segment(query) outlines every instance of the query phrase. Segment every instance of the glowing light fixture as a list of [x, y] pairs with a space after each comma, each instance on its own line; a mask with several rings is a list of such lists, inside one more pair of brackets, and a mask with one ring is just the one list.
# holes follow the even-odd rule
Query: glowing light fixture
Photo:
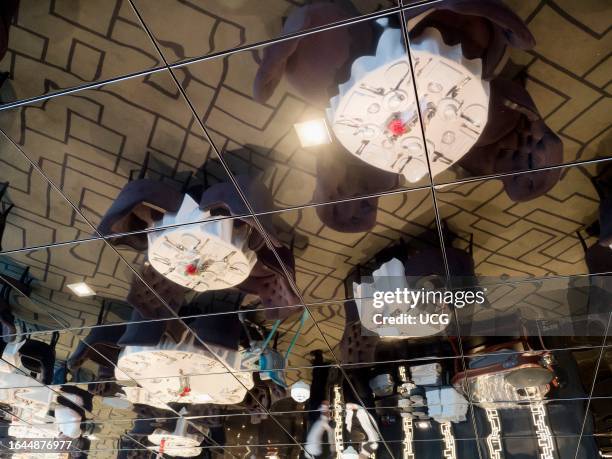
[[301, 380], [293, 384], [291, 388], [291, 396], [297, 403], [302, 403], [309, 399], [310, 395], [310, 385], [305, 382]]
[[302, 147], [312, 147], [331, 143], [331, 139], [325, 119], [321, 118], [294, 124], [294, 126]]
[[342, 459], [357, 459], [359, 458], [359, 454], [352, 446], [348, 446], [342, 453]]
[[96, 295], [95, 291], [88, 285], [84, 282], [77, 283], [69, 284], [66, 286], [76, 295], [80, 297], [87, 297]]
[[418, 427], [420, 429], [426, 429], [430, 427], [431, 426], [429, 422], [427, 421], [420, 421], [416, 422], [416, 427]]

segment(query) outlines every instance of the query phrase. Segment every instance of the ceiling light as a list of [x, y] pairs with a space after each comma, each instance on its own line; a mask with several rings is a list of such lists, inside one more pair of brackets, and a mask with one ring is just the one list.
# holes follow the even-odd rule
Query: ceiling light
[[305, 382], [301, 380], [293, 384], [291, 388], [291, 396], [297, 403], [302, 403], [309, 399], [310, 395], [310, 385]]
[[294, 127], [296, 131], [302, 147], [310, 147], [332, 143], [325, 119], [321, 118], [295, 124]]
[[417, 427], [421, 429], [426, 429], [430, 427], [430, 423], [427, 421], [419, 421], [415, 423], [416, 427]]
[[360, 457], [358, 452], [351, 446], [348, 446], [342, 453], [341, 455], [342, 459], [357, 459]]
[[96, 295], [95, 291], [88, 285], [84, 282], [80, 282], [78, 283], [68, 284], [67, 287], [75, 294], [80, 297], [85, 297], [92, 296]]

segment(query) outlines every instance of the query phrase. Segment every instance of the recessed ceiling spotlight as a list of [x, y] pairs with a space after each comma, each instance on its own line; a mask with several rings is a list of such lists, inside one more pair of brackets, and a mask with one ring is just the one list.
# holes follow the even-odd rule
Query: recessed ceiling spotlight
[[87, 297], [96, 295], [95, 291], [88, 285], [84, 282], [77, 283], [69, 284], [66, 286], [75, 294], [80, 297]]
[[297, 403], [302, 403], [309, 399], [310, 395], [310, 385], [302, 380], [299, 380], [291, 386], [291, 396]]
[[324, 118], [321, 118], [294, 124], [294, 127], [296, 131], [302, 147], [309, 147], [327, 144], [331, 143], [331, 138]]
[[417, 422], [416, 423], [416, 427], [417, 427], [421, 429], [426, 429], [430, 427], [430, 423], [427, 421], [419, 421]]

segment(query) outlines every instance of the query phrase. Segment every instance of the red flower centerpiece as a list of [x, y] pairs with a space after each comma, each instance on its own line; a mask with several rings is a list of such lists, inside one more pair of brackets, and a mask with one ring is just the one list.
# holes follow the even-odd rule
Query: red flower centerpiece
[[391, 120], [387, 127], [390, 132], [396, 137], [405, 134], [407, 131], [406, 126], [402, 121], [402, 120], [398, 118], [393, 118], [395, 119]]

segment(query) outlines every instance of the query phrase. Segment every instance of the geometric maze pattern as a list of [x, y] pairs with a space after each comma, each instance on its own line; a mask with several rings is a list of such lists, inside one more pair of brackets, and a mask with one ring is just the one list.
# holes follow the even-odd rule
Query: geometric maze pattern
[[[587, 14], [584, 9], [565, 1], [519, 2], [510, 2], [515, 9], [527, 23], [537, 42], [536, 48], [530, 52], [511, 57], [527, 66], [528, 81], [527, 87], [547, 123], [561, 138], [564, 144], [564, 158], [566, 162], [591, 159], [597, 157], [608, 157], [610, 153], [610, 126], [604, 114], [610, 109], [610, 58], [608, 54], [612, 38], [609, 25], [601, 18]], [[597, 9], [597, 1], [591, 4]]]
[[500, 182], [482, 181], [442, 187], [438, 193], [441, 214], [450, 226], [473, 234], [475, 250], [476, 273], [482, 276], [499, 277], [544, 277], [554, 275], [577, 275], [589, 273], [583, 258], [584, 253], [576, 233], [592, 224], [600, 202], [589, 178], [595, 176], [594, 166], [567, 168], [562, 180], [546, 195], [524, 203], [512, 202], [504, 192]]

